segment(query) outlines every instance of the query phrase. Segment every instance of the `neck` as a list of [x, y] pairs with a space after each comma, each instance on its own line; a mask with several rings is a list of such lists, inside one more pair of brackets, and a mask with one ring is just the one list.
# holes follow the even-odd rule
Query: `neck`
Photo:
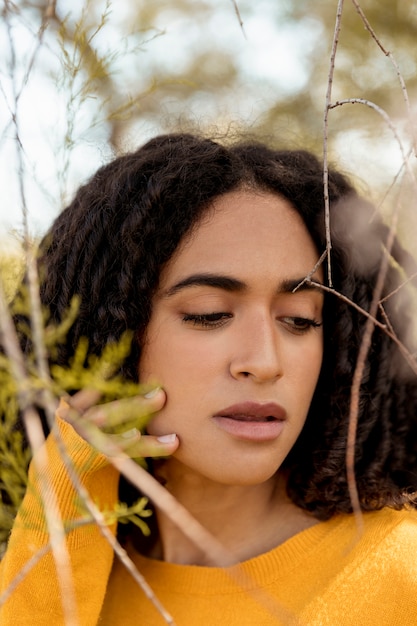
[[[261, 484], [251, 485], [226, 485], [213, 482], [201, 475], [191, 471], [175, 459], [171, 458], [168, 462], [164, 463], [158, 471], [158, 476], [164, 482], [167, 489], [187, 508], [190, 513], [240, 561], [246, 560], [270, 550], [302, 530], [316, 523], [316, 520], [293, 504], [286, 495], [284, 476], [278, 474]], [[216, 565], [204, 551], [190, 541], [167, 517], [157, 510], [156, 513], [159, 532], [159, 540], [149, 556], [172, 563], [204, 565]]]

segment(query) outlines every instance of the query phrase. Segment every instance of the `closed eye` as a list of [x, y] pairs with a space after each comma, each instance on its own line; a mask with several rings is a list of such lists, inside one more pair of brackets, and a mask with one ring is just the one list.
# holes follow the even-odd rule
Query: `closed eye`
[[323, 323], [314, 319], [299, 317], [283, 317], [279, 318], [281, 323], [283, 323], [289, 330], [295, 334], [303, 334], [307, 332], [312, 329], [321, 327]]
[[232, 314], [224, 312], [212, 312], [214, 313], [194, 314], [183, 314], [182, 319], [184, 323], [189, 323], [194, 326], [202, 328], [217, 328], [221, 326], [226, 323], [228, 319], [232, 318]]

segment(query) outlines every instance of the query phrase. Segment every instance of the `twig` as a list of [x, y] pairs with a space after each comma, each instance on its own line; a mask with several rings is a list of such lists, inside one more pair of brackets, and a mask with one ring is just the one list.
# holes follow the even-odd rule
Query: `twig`
[[17, 99], [19, 99], [22, 93], [24, 88], [27, 84], [29, 78], [35, 64], [36, 59], [39, 52], [42, 46], [45, 32], [48, 26], [49, 21], [50, 17], [55, 14], [56, 2], [58, 0], [49, 0], [42, 16], [41, 26], [37, 32], [37, 43], [30, 59], [27, 66], [24, 76], [22, 80], [20, 89], [17, 95]]
[[[417, 360], [407, 349], [394, 333], [391, 332], [387, 325], [381, 322], [369, 312], [361, 307], [352, 300], [343, 294], [332, 288], [312, 280], [307, 280], [306, 282], [317, 287], [322, 290], [335, 296], [356, 310], [371, 321], [374, 325], [383, 331], [398, 347], [410, 366], [413, 372], [417, 375]], [[303, 280], [300, 285], [305, 281]], [[299, 285], [295, 288], [298, 289]]]
[[61, 456], [67, 470], [69, 477], [84, 505], [94, 521], [97, 525], [102, 535], [106, 539], [116, 555], [133, 578], [139, 585], [145, 594], [155, 607], [167, 624], [175, 626], [173, 618], [165, 608], [155, 594], [145, 579], [137, 569], [135, 565], [119, 542], [109, 529], [106, 523], [102, 513], [92, 500], [88, 492], [81, 482], [78, 474], [74, 467], [59, 433], [55, 433], [58, 446]]
[[296, 293], [305, 283], [313, 283], [312, 278], [312, 277], [317, 270], [322, 264], [328, 253], [328, 252], [327, 248], [321, 255], [319, 259], [313, 268], [301, 282], [293, 289], [292, 293]]
[[405, 347], [403, 343], [399, 340], [396, 334], [383, 305], [381, 300], [378, 305], [384, 320], [391, 335], [395, 340], [398, 346], [400, 351], [411, 368], [413, 372], [417, 375], [417, 369], [416, 360], [415, 356], [410, 353]]
[[329, 182], [328, 159], [328, 117], [330, 108], [336, 56], [339, 38], [344, 2], [344, 0], [338, 0], [335, 28], [334, 33], [331, 53], [325, 104], [323, 127], [323, 187], [325, 211], [325, 221], [326, 243], [328, 270], [328, 276], [329, 286], [332, 287], [331, 252], [330, 212], [329, 195]]
[[[384, 204], [385, 201], [389, 195], [395, 188], [405, 168], [405, 164], [406, 163], [402, 162], [398, 170], [395, 174], [388, 187], [385, 191], [383, 196], [379, 199], [378, 203], [375, 207], [374, 215], [375, 214], [382, 209], [381, 208]], [[412, 155], [413, 149], [411, 148], [408, 153], [407, 160]], [[403, 179], [403, 177], [399, 185], [400, 189]]]
[[[44, 503], [45, 518], [51, 539], [52, 552], [56, 563], [63, 607], [65, 622], [68, 626], [77, 626], [79, 622], [76, 615], [75, 593], [71, 573], [70, 561], [65, 541], [65, 532], [55, 494], [47, 474], [47, 456], [43, 446], [44, 436], [39, 416], [33, 406], [31, 388], [14, 326], [8, 310], [1, 280], [0, 281], [0, 338], [10, 362], [10, 368], [18, 389], [18, 396], [29, 441], [34, 453], [33, 461], [37, 470], [41, 496]], [[46, 505], [46, 494], [48, 494], [48, 505]]]
[[[38, 475], [40, 493], [43, 502], [46, 522], [49, 533], [53, 556], [55, 560], [65, 623], [69, 626], [74, 626], [78, 624], [75, 590], [73, 584], [70, 559], [66, 544], [66, 536], [55, 493], [47, 473], [48, 459], [44, 445], [44, 437], [40, 418], [33, 404], [30, 380], [27, 374], [15, 329], [9, 315], [2, 287], [0, 293], [0, 321], [3, 343], [6, 353], [11, 362], [11, 368], [18, 390], [19, 403], [29, 442], [33, 452], [33, 463]], [[27, 69], [20, 90], [17, 89], [15, 44], [12, 36], [10, 22], [7, 21], [8, 40], [11, 56], [10, 76], [14, 111], [12, 117], [15, 130], [16, 152], [18, 163], [18, 179], [23, 221], [24, 238], [27, 262], [30, 303], [30, 312], [37, 367], [42, 381], [49, 382], [46, 354], [43, 338], [42, 316], [35, 265], [30, 244], [28, 216], [24, 179], [25, 174], [22, 144], [19, 131], [19, 103], [22, 92], [26, 84], [42, 40], [46, 22], [44, 22], [38, 34], [38, 44]], [[9, 3], [6, 3], [6, 13], [10, 10]], [[51, 410], [46, 412], [50, 416]]]
[[359, 4], [356, 0], [351, 0], [361, 18], [366, 28], [377, 45], [387, 58], [389, 58], [396, 72], [402, 90], [407, 112], [410, 131], [412, 136], [412, 140], [414, 152], [414, 155], [417, 156], [417, 141], [411, 109], [410, 102], [405, 82], [400, 70], [399, 66], [391, 52], [385, 48], [373, 29]]
[[244, 24], [240, 14], [239, 8], [236, 0], [232, 0], [232, 1], [237, 18], [239, 22], [240, 27], [242, 31], [244, 38], [247, 39], [246, 33], [244, 29]]
[[[355, 446], [359, 414], [360, 390], [364, 373], [366, 361], [368, 355], [375, 326], [373, 319], [376, 316], [389, 264], [389, 257], [386, 253], [382, 258], [369, 312], [370, 315], [366, 322], [364, 332], [359, 350], [352, 381], [348, 433], [346, 451], [346, 466], [348, 486], [353, 511], [355, 515], [358, 531], [361, 532], [363, 528], [363, 522], [355, 474]], [[395, 213], [386, 244], [387, 252], [391, 250], [394, 240], [397, 217], [397, 213]]]
[[334, 103], [329, 105], [330, 110], [331, 109], [348, 104], [362, 104], [376, 111], [384, 120], [392, 131], [399, 146], [404, 164], [413, 182], [416, 183], [416, 179], [413, 171], [409, 164], [408, 158], [405, 151], [403, 144], [393, 123], [390, 117], [385, 110], [375, 103], [366, 99], [360, 98], [348, 98], [346, 99], [339, 100]]
[[[16, 59], [15, 46], [11, 30], [10, 20], [6, 20], [7, 28], [8, 43], [10, 51], [11, 60], [10, 67], [10, 78], [13, 102], [12, 121], [15, 131], [16, 153], [18, 164], [18, 176], [19, 190], [22, 207], [23, 228], [26, 242], [29, 240], [28, 234], [29, 230], [28, 225], [28, 214], [24, 189], [24, 170], [22, 152], [23, 148], [19, 133], [18, 122], [18, 108], [20, 95], [17, 88], [16, 81]], [[10, 10], [10, 3], [6, 0], [5, 7], [6, 15]]]
[[380, 300], [380, 304], [381, 304], [386, 301], [390, 298], [395, 295], [403, 288], [409, 283], [413, 281], [417, 276], [417, 271], [416, 271], [405, 280], [395, 289], [388, 294], [383, 298]]
[[149, 497], [162, 512], [169, 517], [194, 544], [200, 547], [210, 560], [217, 565], [224, 566], [234, 565], [238, 562], [237, 558], [231, 553], [200, 524], [177, 499], [173, 496], [151, 475], [126, 455], [103, 434], [98, 430], [92, 431], [81, 418], [71, 422], [76, 431], [87, 441], [108, 457], [110, 463], [144, 494]]
[[[151, 475], [130, 458], [100, 431], [91, 432], [81, 418], [71, 422], [73, 426], [85, 440], [105, 454], [111, 464], [144, 494], [148, 496], [159, 509], [196, 545], [203, 551], [214, 565], [228, 568], [224, 571], [231, 579], [257, 601], [262, 602], [263, 606], [275, 617], [286, 623], [292, 622], [294, 616], [271, 596], [268, 590], [254, 589], [252, 577], [244, 572], [240, 566], [238, 558], [226, 548], [198, 522], [178, 500], [173, 496]], [[105, 531], [106, 536], [110, 533], [108, 539], [119, 558], [138, 583], [144, 590], [146, 594], [162, 613], [161, 609], [155, 602], [156, 598], [144, 579], [138, 572], [127, 554], [103, 523], [99, 521], [100, 528]], [[173, 624], [172, 618], [167, 613], [165, 618], [168, 623]], [[82, 497], [86, 503], [91, 503], [91, 499]], [[97, 523], [96, 513], [93, 517]]]
[[[158, 508], [196, 545], [204, 552], [213, 565], [227, 567], [227, 573], [231, 579], [264, 604], [272, 615], [288, 620], [290, 614], [266, 591], [261, 590], [253, 591], [253, 579], [244, 573], [239, 566], [239, 559], [226, 548], [189, 513], [187, 509], [173, 496], [151, 475], [131, 459], [116, 445], [100, 431], [91, 431], [82, 419], [70, 420], [72, 425], [84, 439], [107, 456], [109, 462], [137, 488], [142, 493], [149, 497]], [[168, 624], [173, 624], [172, 618], [166, 611], [157, 599], [152, 590], [138, 571], [126, 552], [113, 536], [105, 524], [101, 513], [96, 508], [80, 483], [78, 477], [74, 475], [74, 483], [89, 511], [114, 550], [118, 557], [162, 615]]]
[[37, 368], [40, 379], [43, 384], [43, 390], [41, 393], [45, 394], [46, 401], [43, 403], [45, 408], [50, 428], [53, 426], [53, 421], [56, 405], [56, 401], [50, 391], [52, 381], [50, 376], [47, 355], [44, 338], [44, 326], [43, 322], [39, 288], [39, 282], [36, 261], [32, 250], [27, 250], [27, 273], [29, 292], [29, 297], [31, 332]]
[[0, 596], [0, 607], [4, 604], [14, 591], [17, 587], [28, 574], [31, 570], [51, 549], [51, 545], [52, 544], [48, 543], [37, 551], [21, 568], [18, 573], [3, 592]]

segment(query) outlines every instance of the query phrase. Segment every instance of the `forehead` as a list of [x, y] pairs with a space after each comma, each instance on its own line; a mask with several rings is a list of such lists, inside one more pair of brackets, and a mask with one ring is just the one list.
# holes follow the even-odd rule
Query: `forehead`
[[[310, 272], [317, 262], [319, 254], [311, 237], [299, 214], [289, 202], [280, 196], [259, 191], [241, 191], [232, 192], [217, 198], [202, 220], [180, 245], [161, 276], [161, 283], [166, 284], [170, 279], [191, 272], [211, 272], [230, 273], [236, 276], [243, 274], [248, 278], [265, 277], [271, 276], [280, 280], [296, 276], [304, 276]], [[321, 278], [320, 269], [315, 276]]]

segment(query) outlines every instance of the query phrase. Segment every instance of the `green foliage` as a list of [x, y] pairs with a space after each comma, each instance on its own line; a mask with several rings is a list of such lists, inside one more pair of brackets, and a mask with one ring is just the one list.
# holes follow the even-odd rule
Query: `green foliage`
[[0, 276], [7, 300], [10, 301], [14, 296], [18, 285], [22, 277], [24, 267], [23, 254], [20, 254], [11, 252], [8, 254], [0, 254]]
[[[142, 496], [130, 506], [125, 503], [120, 502], [116, 504], [112, 510], [105, 510], [101, 511], [103, 520], [106, 525], [134, 523], [146, 537], [150, 535], [150, 530], [148, 525], [144, 520], [153, 515], [153, 511], [147, 507], [149, 501], [148, 498]], [[81, 516], [76, 522], [71, 523], [67, 530], [71, 530], [75, 526], [93, 523], [93, 519], [86, 508], [82, 500], [80, 500], [79, 505]]]
[[[88, 341], [84, 339], [80, 341], [74, 356], [66, 368], [56, 365], [50, 368], [50, 379], [46, 380], [40, 374], [33, 353], [25, 354], [25, 363], [27, 370], [27, 379], [24, 384], [26, 397], [31, 398], [34, 405], [44, 410], [43, 392], [48, 390], [57, 400], [75, 390], [89, 388], [100, 392], [102, 402], [128, 398], [147, 391], [143, 386], [124, 380], [118, 373], [120, 367], [129, 352], [131, 343], [131, 333], [126, 333], [117, 344], [108, 345], [100, 356], [88, 356]], [[18, 425], [20, 416], [19, 397], [21, 390], [13, 376], [10, 359], [0, 351], [0, 558], [4, 550], [17, 510], [21, 503], [26, 489], [28, 467], [31, 456], [31, 452], [21, 429]], [[150, 531], [143, 519], [152, 513], [146, 509], [147, 500], [142, 498], [130, 508], [120, 502], [114, 510], [105, 514], [107, 524], [117, 520], [122, 523], [133, 522], [146, 534]], [[77, 314], [78, 302], [75, 298], [70, 309], [60, 325], [55, 326], [48, 323], [48, 313], [44, 310], [43, 315], [46, 326], [44, 334], [45, 344], [49, 355], [54, 355], [60, 343], [65, 340], [66, 335]], [[12, 314], [28, 315], [30, 304], [25, 290], [21, 289], [10, 307]], [[133, 427], [144, 428], [149, 418], [145, 416], [123, 424], [123, 431]], [[30, 329], [20, 323], [19, 333], [29, 333]], [[118, 432], [116, 427], [108, 432]]]
[[[54, 389], [62, 395], [64, 392], [76, 389], [89, 388], [97, 389], [102, 395], [103, 402], [124, 397], [131, 397], [140, 393], [141, 387], [137, 384], [125, 381], [116, 373], [129, 353], [131, 342], [131, 333], [125, 333], [117, 344], [109, 344], [100, 356], [88, 355], [88, 341], [85, 337], [80, 340], [74, 355], [70, 362], [68, 367], [53, 365], [50, 370], [55, 387]], [[50, 332], [59, 336], [61, 329], [56, 328]], [[48, 346], [50, 350], [53, 346]]]
[[145, 508], [148, 504], [148, 499], [142, 496], [138, 501], [129, 507], [124, 503], [118, 503], [112, 511], [103, 511], [104, 518], [107, 524], [112, 524], [116, 522], [126, 524], [131, 522], [138, 527], [145, 536], [150, 536], [150, 530], [143, 518], [148, 518], [153, 514], [153, 510]]
[[[8, 359], [0, 352], [0, 559], [4, 550], [8, 535], [11, 529], [17, 509], [23, 497], [26, 488], [27, 478], [27, 468], [31, 452], [24, 445], [22, 433], [15, 429], [18, 413], [17, 388], [10, 371]], [[23, 264], [21, 257], [13, 253], [0, 256], [0, 278], [8, 300], [12, 300], [22, 273]]]
[[7, 369], [3, 366], [5, 357], [0, 357], [0, 410], [2, 417], [0, 423], [0, 557], [1, 557], [18, 508], [22, 500], [27, 485], [27, 469], [30, 458], [30, 450], [24, 443], [22, 433], [15, 429], [18, 413], [18, 406], [16, 398], [16, 387]]

